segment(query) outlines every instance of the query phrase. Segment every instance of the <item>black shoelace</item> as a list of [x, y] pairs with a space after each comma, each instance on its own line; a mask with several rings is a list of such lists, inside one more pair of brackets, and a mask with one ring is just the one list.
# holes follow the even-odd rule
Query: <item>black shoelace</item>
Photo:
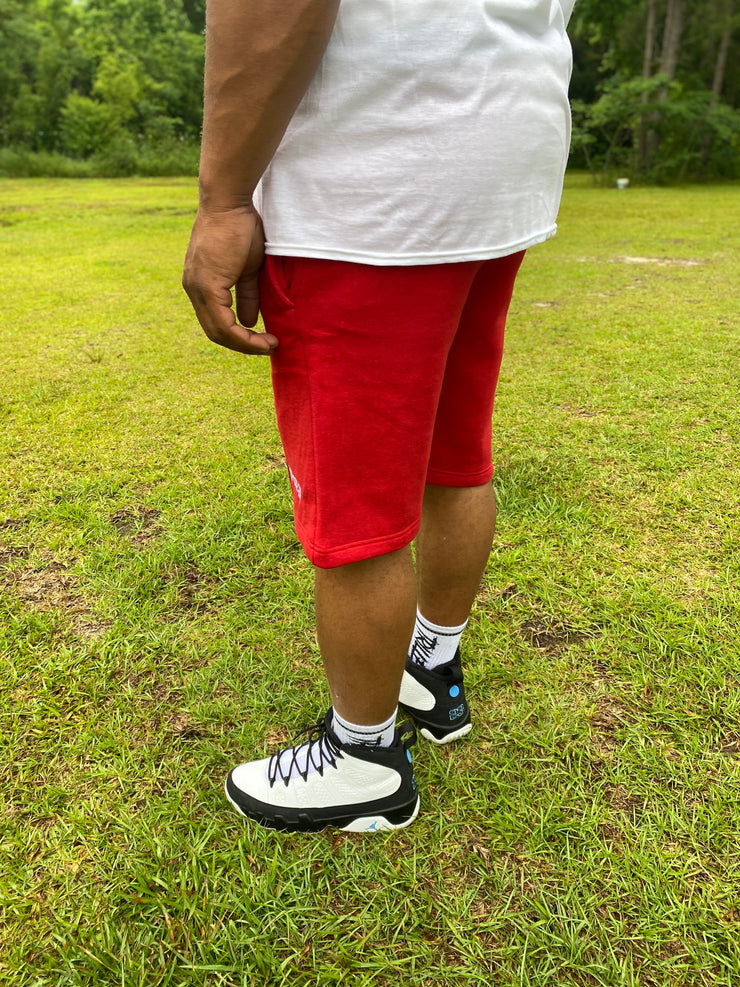
[[[301, 732], [308, 737], [304, 742], [273, 754], [269, 761], [267, 776], [271, 788], [279, 777], [287, 787], [292, 777], [299, 776], [306, 782], [312, 768], [322, 776], [326, 766], [335, 767], [337, 758], [342, 756], [340, 749], [335, 740], [328, 734], [325, 719]], [[305, 765], [302, 769], [299, 765], [304, 758], [298, 756], [305, 750]], [[287, 759], [287, 770], [282, 760]]]

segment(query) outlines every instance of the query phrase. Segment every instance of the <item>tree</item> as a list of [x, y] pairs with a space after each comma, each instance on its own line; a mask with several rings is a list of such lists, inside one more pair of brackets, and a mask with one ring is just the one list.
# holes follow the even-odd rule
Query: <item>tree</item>
[[0, 131], [3, 145], [23, 140], [28, 137], [34, 115], [35, 102], [32, 83], [33, 64], [39, 41], [38, 31], [29, 7], [15, 0], [0, 0]]
[[[605, 177], [614, 167], [650, 181], [692, 176], [739, 174], [736, 102], [740, 93], [740, 73], [738, 69], [736, 0], [699, 0], [691, 5], [682, 0], [579, 0], [572, 24], [576, 65], [576, 85], [584, 79], [579, 67], [586, 43], [598, 53], [598, 76], [590, 92], [577, 92], [574, 107], [574, 156]], [[594, 65], [589, 51], [586, 64]]]
[[[143, 154], [153, 161], [186, 146], [196, 148], [201, 128], [205, 0], [0, 0], [0, 145], [36, 151], [59, 151], [80, 157], [115, 155], [131, 170]], [[740, 13], [737, 0], [577, 0], [570, 26], [574, 52], [572, 92], [574, 112], [573, 163], [589, 165], [596, 174], [608, 176], [617, 168], [643, 180], [667, 180], [681, 176], [740, 175], [736, 126], [740, 96]]]
[[[657, 0], [648, 0], [647, 20], [643, 56], [642, 77], [647, 80], [652, 76], [655, 42], [657, 7]], [[639, 124], [638, 147], [638, 166], [641, 171], [646, 170], [648, 163], [648, 133], [644, 111]], [[644, 108], [647, 103], [649, 94], [646, 89], [640, 97]]]
[[668, 0], [664, 24], [663, 37], [659, 67], [659, 72], [670, 80], [675, 77], [684, 25], [686, 5], [686, 0]]

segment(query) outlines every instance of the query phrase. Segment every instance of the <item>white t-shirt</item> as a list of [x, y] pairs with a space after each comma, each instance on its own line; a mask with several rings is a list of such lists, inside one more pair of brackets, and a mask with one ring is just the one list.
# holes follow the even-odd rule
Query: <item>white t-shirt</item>
[[321, 64], [256, 192], [256, 205], [263, 215], [268, 253], [333, 259], [383, 265], [411, 265], [484, 259], [516, 252], [553, 235], [570, 139], [570, 115], [567, 95], [572, 53], [565, 29], [574, 0], [342, 0], [333, 33]]

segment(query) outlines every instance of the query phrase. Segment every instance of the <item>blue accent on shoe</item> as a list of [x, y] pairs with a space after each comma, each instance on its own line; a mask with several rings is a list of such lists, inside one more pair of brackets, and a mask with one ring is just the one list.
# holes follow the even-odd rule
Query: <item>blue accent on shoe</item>
[[449, 690], [449, 694], [451, 698], [456, 698], [460, 693], [460, 689], [458, 685], [453, 685]]
[[410, 763], [411, 763], [412, 759], [411, 755], [409, 751], [406, 751], [407, 758]]

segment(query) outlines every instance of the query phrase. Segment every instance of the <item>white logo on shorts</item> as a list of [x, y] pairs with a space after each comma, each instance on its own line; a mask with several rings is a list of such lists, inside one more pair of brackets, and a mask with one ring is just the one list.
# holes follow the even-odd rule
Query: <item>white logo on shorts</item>
[[296, 491], [299, 500], [301, 500], [302, 494], [301, 486], [289, 465], [288, 470], [291, 481]]

